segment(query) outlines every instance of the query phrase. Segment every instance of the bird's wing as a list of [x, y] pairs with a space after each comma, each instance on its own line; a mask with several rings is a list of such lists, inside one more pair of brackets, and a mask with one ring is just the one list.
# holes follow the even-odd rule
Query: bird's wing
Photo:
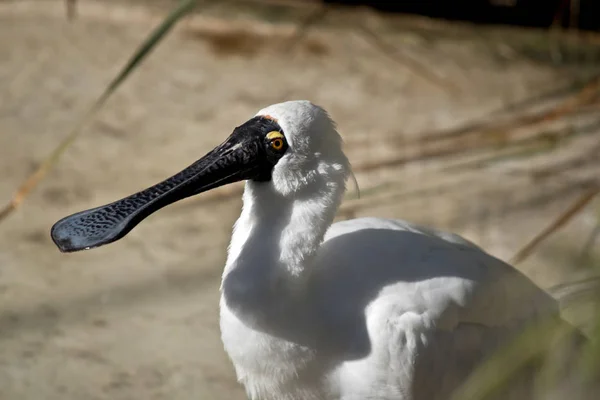
[[395, 300], [400, 301], [416, 311], [437, 312], [436, 324], [439, 329], [453, 329], [459, 322], [495, 326], [504, 326], [514, 321], [528, 320], [536, 316], [558, 313], [558, 303], [546, 292], [515, 268], [485, 252], [475, 245], [458, 235], [428, 228], [403, 221], [374, 218], [362, 218], [335, 223], [328, 232], [317, 261], [317, 268], [324, 269], [324, 278], [336, 279], [337, 284], [330, 283], [329, 287], [338, 286], [337, 299], [346, 291], [341, 282], [354, 288], [370, 286], [371, 291], [376, 290], [376, 296], [401, 296]]
[[[446, 393], [465, 377], [475, 364], [522, 328], [523, 324], [537, 318], [558, 313], [558, 306], [554, 299], [517, 270], [457, 235], [441, 232], [400, 221], [370, 218], [339, 222], [332, 226], [316, 259], [316, 279], [322, 287], [319, 303], [328, 305], [327, 321], [338, 321], [339, 326], [346, 326], [348, 349], [363, 349], [355, 352], [349, 351], [340, 376], [346, 387], [375, 387], [364, 395], [377, 391], [382, 399], [403, 397], [408, 393], [415, 398], [437, 398], [438, 394]], [[339, 342], [343, 335], [338, 332], [333, 336]]]

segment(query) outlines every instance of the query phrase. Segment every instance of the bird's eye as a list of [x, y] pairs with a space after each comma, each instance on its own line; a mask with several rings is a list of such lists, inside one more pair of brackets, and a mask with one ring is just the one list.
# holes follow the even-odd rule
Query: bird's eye
[[276, 138], [270, 142], [270, 145], [272, 149], [279, 151], [283, 148], [284, 144], [283, 140], [279, 138]]
[[277, 131], [270, 131], [266, 136], [266, 138], [271, 149], [276, 151], [279, 152], [283, 151], [285, 148], [285, 141], [284, 136], [281, 132]]

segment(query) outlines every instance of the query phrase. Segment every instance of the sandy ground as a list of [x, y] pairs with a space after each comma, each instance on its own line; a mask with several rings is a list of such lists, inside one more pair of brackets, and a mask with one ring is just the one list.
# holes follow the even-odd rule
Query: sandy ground
[[[210, 17], [200, 14], [180, 25], [111, 100], [19, 211], [0, 224], [0, 399], [244, 399], [220, 342], [218, 327], [218, 286], [230, 230], [240, 210], [239, 185], [178, 203], [149, 218], [121, 242], [92, 251], [68, 255], [60, 254], [48, 238], [51, 224], [67, 214], [114, 200], [166, 178], [197, 159], [263, 106], [286, 99], [307, 98], [327, 108], [338, 123], [364, 195], [359, 201], [350, 193], [339, 218], [367, 215], [403, 218], [459, 232], [505, 260], [570, 203], [597, 174], [600, 161], [598, 120], [584, 112], [565, 122], [519, 130], [484, 148], [449, 157], [435, 151], [449, 145], [468, 150], [473, 140], [447, 131], [471, 121], [501, 118], [506, 107], [549, 92], [546, 104], [562, 100], [561, 88], [573, 86], [589, 70], [563, 65], [559, 68], [506, 44], [508, 35], [476, 28], [416, 20], [415, 27], [387, 35], [440, 77], [463, 89], [460, 95], [450, 93], [403, 66], [347, 26], [337, 23], [313, 29], [291, 52], [283, 52], [294, 25], [247, 22], [218, 19], [219, 9]], [[61, 2], [0, 2], [0, 201], [8, 201], [16, 187], [68, 132], [155, 24], [163, 11], [160, 6], [91, 1], [82, 2], [79, 18], [66, 22]], [[566, 274], [594, 225], [597, 203], [581, 214], [520, 267], [540, 285], [548, 287], [571, 277]], [[540, 131], [561, 142], [542, 151], [536, 148]], [[506, 144], [519, 139], [528, 150], [524, 154], [492, 158], [520, 148]], [[489, 43], [482, 44], [482, 35], [489, 33]]]

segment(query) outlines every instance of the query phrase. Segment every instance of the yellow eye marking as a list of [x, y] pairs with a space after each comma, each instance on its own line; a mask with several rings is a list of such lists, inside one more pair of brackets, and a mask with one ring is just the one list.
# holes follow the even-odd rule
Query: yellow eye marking
[[267, 139], [270, 140], [270, 144], [271, 148], [278, 151], [281, 150], [284, 146], [284, 136], [281, 132], [275, 131], [270, 131], [266, 136]]
[[267, 139], [272, 140], [278, 138], [284, 138], [284, 136], [281, 132], [277, 131], [270, 131], [266, 136]]

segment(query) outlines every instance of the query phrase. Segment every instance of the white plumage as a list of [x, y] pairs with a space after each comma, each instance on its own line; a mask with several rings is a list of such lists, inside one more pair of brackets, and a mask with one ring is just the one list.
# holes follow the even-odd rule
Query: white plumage
[[345, 189], [345, 183], [351, 171], [335, 126], [324, 110], [306, 101], [295, 101], [270, 106], [257, 114], [275, 119], [283, 129], [289, 144], [289, 150], [274, 167], [271, 182], [247, 181], [243, 197], [243, 210], [234, 228], [221, 287], [221, 327], [223, 343], [250, 398], [279, 400], [344, 399], [416, 400], [447, 399], [454, 388], [461, 383], [476, 364], [533, 319], [559, 311], [556, 302], [518, 271], [456, 235], [436, 231], [401, 221], [371, 218], [353, 219], [331, 225]]
[[[176, 175], [152, 187], [112, 203], [68, 216], [55, 223], [51, 231], [52, 239], [64, 253], [97, 247], [121, 239], [147, 216], [169, 204], [225, 184], [246, 179], [242, 213], [235, 225], [221, 284], [220, 321], [223, 343], [250, 398], [256, 400], [446, 400], [474, 367], [521, 330], [525, 324], [559, 312], [555, 301], [518, 271], [456, 235], [440, 232], [400, 221], [366, 218], [332, 224], [352, 169], [342, 150], [342, 141], [326, 111], [306, 101], [293, 101], [267, 107], [235, 130], [222, 144]], [[521, 382], [502, 398], [530, 399], [528, 385]]]

